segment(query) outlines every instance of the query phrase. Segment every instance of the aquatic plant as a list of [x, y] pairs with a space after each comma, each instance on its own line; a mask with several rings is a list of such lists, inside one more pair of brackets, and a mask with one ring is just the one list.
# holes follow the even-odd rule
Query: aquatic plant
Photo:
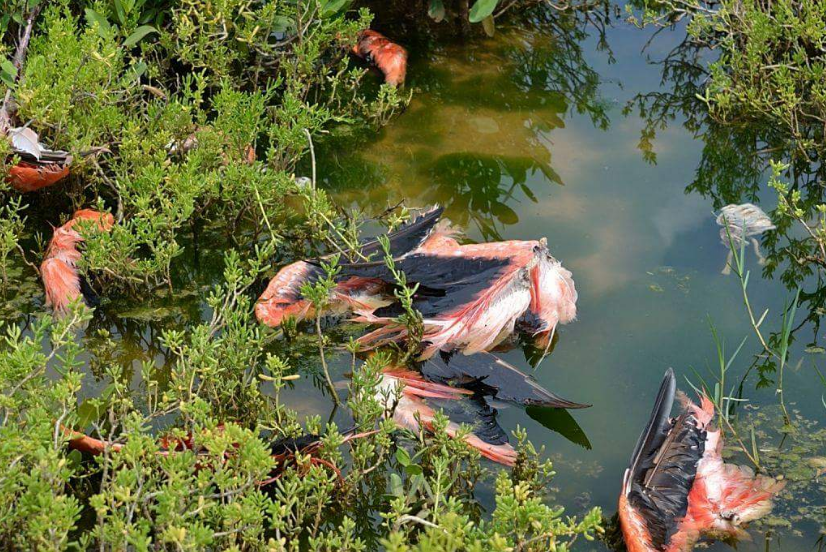
[[172, 262], [182, 251], [181, 236], [210, 220], [227, 220], [226, 233], [237, 243], [253, 243], [265, 228], [271, 235], [288, 233], [283, 225], [290, 210], [281, 199], [297, 189], [291, 174], [309, 147], [308, 137], [335, 123], [370, 124], [375, 120], [386, 121], [404, 100], [392, 90], [383, 90], [380, 100], [370, 100], [359, 87], [363, 71], [349, 67], [347, 49], [360, 29], [370, 24], [367, 11], [345, 19], [342, 4], [311, 1], [262, 6], [241, 0], [218, 6], [196, 0], [174, 8], [140, 2], [92, 5], [81, 16], [69, 0], [41, 5], [30, 13], [38, 21], [16, 81], [12, 82], [2, 109], [41, 132], [50, 144], [77, 154], [93, 151], [94, 155], [76, 155], [68, 183], [60, 184], [60, 194], [80, 206], [99, 202], [113, 212], [118, 223], [110, 234], [88, 242], [81, 270], [98, 273], [97, 286], [134, 292], [172, 285]]

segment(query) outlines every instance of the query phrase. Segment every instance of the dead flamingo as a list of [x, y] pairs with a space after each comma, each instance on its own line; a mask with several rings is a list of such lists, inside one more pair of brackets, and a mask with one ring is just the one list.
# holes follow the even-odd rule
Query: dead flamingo
[[[266, 479], [256, 482], [257, 486], [264, 487], [279, 479], [285, 467], [299, 454], [309, 456], [309, 465], [323, 465], [333, 470], [342, 482], [343, 478], [339, 468], [332, 463], [317, 456], [322, 444], [321, 437], [313, 434], [306, 434], [295, 438], [287, 437], [276, 440], [270, 446], [271, 457], [275, 462], [275, 467]], [[123, 444], [94, 438], [83, 433], [61, 426], [67, 438], [69, 448], [93, 455], [103, 454], [107, 451], [118, 452], [123, 449]], [[209, 452], [197, 446], [191, 434], [184, 438], [165, 436], [159, 438], [158, 457], [192, 450], [197, 456], [202, 455], [208, 456]], [[372, 431], [358, 433], [351, 429], [343, 433], [342, 444], [376, 433]], [[226, 426], [221, 424], [216, 427], [216, 431], [222, 432]], [[199, 470], [204, 465], [196, 464]], [[225, 459], [229, 459], [226, 452]]]
[[51, 306], [58, 315], [65, 312], [71, 302], [81, 296], [81, 280], [76, 266], [81, 254], [76, 246], [84, 240], [77, 227], [84, 224], [101, 231], [109, 231], [114, 224], [114, 217], [108, 213], [101, 213], [91, 209], [83, 209], [76, 212], [70, 221], [56, 229], [46, 252], [45, 258], [41, 266], [41, 274], [44, 284], [47, 306]]
[[[435, 209], [391, 236], [396, 267], [406, 274], [408, 283], [418, 285], [414, 306], [423, 315], [425, 347], [420, 358], [429, 358], [437, 351], [461, 350], [465, 355], [490, 350], [504, 341], [518, 328], [529, 333], [542, 345], [549, 343], [558, 324], [568, 323], [575, 318], [577, 294], [571, 275], [549, 252], [545, 240], [460, 245], [446, 228], [435, 228], [441, 210]], [[342, 265], [337, 285], [330, 300], [331, 310], [341, 312], [352, 309], [358, 313], [357, 321], [376, 324], [382, 327], [361, 338], [362, 344], [373, 347], [406, 338], [406, 329], [397, 324], [392, 304], [395, 279], [382, 260]], [[287, 315], [300, 320], [314, 315], [312, 305], [300, 295], [301, 284], [316, 280], [323, 272], [318, 262], [302, 261], [283, 268], [271, 282], [256, 306], [257, 319], [271, 326], [278, 326]]]
[[750, 203], [737, 205], [731, 204], [723, 207], [716, 219], [716, 223], [721, 226], [720, 235], [721, 241], [729, 250], [725, 266], [722, 272], [725, 276], [730, 274], [733, 257], [733, 253], [729, 246], [740, 248], [747, 240], [751, 241], [755, 253], [761, 265], [765, 264], [765, 259], [760, 250], [758, 241], [755, 237], [767, 231], [777, 229], [766, 213], [758, 207]]
[[36, 133], [29, 128], [21, 127], [9, 129], [7, 134], [11, 141], [13, 154], [19, 157], [20, 161], [9, 169], [6, 181], [11, 187], [20, 192], [32, 192], [55, 184], [69, 175], [69, 168], [72, 162], [72, 157], [68, 152], [48, 149], [42, 146]]
[[745, 535], [741, 525], [766, 515], [772, 507], [772, 498], [784, 485], [771, 478], [754, 474], [750, 468], [723, 463], [721, 433], [711, 425], [714, 414], [713, 404], [704, 395], [698, 407], [683, 395], [679, 396], [684, 410], [677, 418], [669, 418], [676, 392], [675, 376], [669, 368], [662, 382], [651, 417], [634, 450], [629, 467], [625, 473], [619, 504], [619, 520], [628, 552], [688, 552], [702, 535], [741, 537]]
[[[567, 323], [575, 319], [577, 294], [570, 272], [551, 256], [544, 239], [536, 241], [515, 241], [462, 245], [437, 229], [419, 249], [396, 261], [396, 267], [405, 273], [408, 281], [420, 285], [413, 305], [423, 316], [424, 333], [422, 339], [426, 344], [421, 355], [422, 360], [428, 358], [438, 351], [448, 352], [458, 350], [467, 355], [491, 350], [511, 336], [517, 327], [529, 333], [543, 346], [549, 343], [558, 325]], [[355, 320], [381, 325], [378, 329], [362, 337], [361, 342], [366, 345], [375, 346], [406, 337], [406, 328], [399, 326], [391, 309], [356, 309], [360, 316]], [[343, 269], [342, 273], [365, 278], [378, 278], [389, 282], [389, 276], [383, 266], [354, 265]]]
[[397, 87], [403, 84], [406, 76], [407, 52], [404, 48], [390, 41], [387, 37], [373, 30], [367, 29], [360, 32], [357, 42], [352, 51], [354, 55], [374, 65], [383, 73], [386, 83]]
[[[426, 398], [456, 401], [469, 398], [473, 395], [472, 391], [427, 381], [417, 372], [401, 367], [390, 367], [383, 370], [381, 382], [377, 389], [377, 397], [385, 406], [385, 410], [392, 413], [392, 418], [398, 426], [416, 432], [421, 427], [432, 431], [436, 412], [422, 400]], [[482, 456], [504, 465], [512, 466], [516, 463], [517, 453], [507, 441], [507, 437], [495, 421], [495, 412], [482, 401], [476, 401], [482, 412], [473, 417], [479, 427], [462, 438], [468, 445], [478, 450]], [[460, 425], [452, 421], [446, 427], [446, 433], [452, 437], [459, 435]]]

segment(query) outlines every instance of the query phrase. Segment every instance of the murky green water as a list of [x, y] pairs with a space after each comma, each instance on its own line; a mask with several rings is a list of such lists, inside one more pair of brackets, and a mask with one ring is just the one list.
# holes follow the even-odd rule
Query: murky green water
[[[733, 351], [745, 336], [748, 340], [731, 368], [733, 380], [747, 373], [758, 345], [747, 321], [737, 278], [720, 274], [727, 256], [714, 221], [715, 196], [734, 202], [757, 200], [769, 212], [776, 202], [756, 179], [757, 198], [706, 186], [707, 193], [687, 192], [705, 161], [703, 140], [686, 129], [678, 117], [661, 130], [653, 144], [657, 163], [647, 162], [637, 143], [646, 122], [622, 109], [637, 94], [671, 90], [671, 83], [661, 83], [660, 67], [648, 63], [641, 51], [650, 34], [617, 21], [604, 37], [613, 55], [600, 48], [598, 37], [581, 19], [563, 24], [554, 17], [500, 30], [495, 38], [458, 43], [453, 40], [406, 42], [403, 29], [386, 28], [412, 51], [408, 85], [416, 90], [410, 107], [378, 135], [319, 145], [319, 177], [340, 203], [374, 213], [403, 200], [412, 207], [439, 203], [447, 207], [446, 216], [473, 241], [548, 238], [552, 253], [572, 270], [579, 293], [579, 320], [563, 328], [555, 348], [534, 373], [541, 384], [565, 397], [595, 406], [572, 414], [575, 424], [562, 416], [510, 407], [500, 410], [500, 424], [509, 431], [519, 426], [556, 461], [555, 497], [573, 514], [598, 504], [611, 517], [630, 452], [648, 415], [663, 371], [673, 366], [684, 390], [717, 361], [710, 321]], [[103, 328], [119, 338], [108, 359], [91, 359], [90, 373], [101, 360], [131, 365], [137, 386], [140, 361], [167, 362], [159, 337], [163, 327], [178, 327], [207, 317], [206, 291], [219, 280], [223, 244], [206, 237], [187, 245], [185, 256], [177, 264], [175, 299], [161, 297], [139, 307], [113, 300], [101, 306], [83, 338], [91, 348]], [[823, 509], [823, 482], [814, 480], [814, 470], [797, 473], [806, 491], [784, 494], [776, 513], [794, 517], [790, 527], [755, 526], [752, 543], [740, 543], [738, 550], [811, 550], [819, 545], [818, 523], [801, 518], [801, 503]], [[826, 418], [821, 396], [826, 392], [812, 366], [825, 364], [813, 346], [819, 335], [806, 323], [798, 329], [784, 388], [788, 405], [816, 425], [807, 429], [812, 435]], [[746, 255], [752, 273], [751, 296], [757, 311], [769, 310], [765, 325], [777, 329], [785, 302], [794, 294], [778, 280], [760, 278], [761, 270], [750, 250]], [[742, 387], [748, 411], [767, 418], [758, 428], [759, 448], [769, 454], [780, 443], [775, 432], [763, 438], [762, 430], [779, 426], [774, 387], [757, 389], [754, 376]], [[335, 411], [318, 380], [304, 376], [283, 398], [300, 413], [331, 416], [346, 425], [346, 413]], [[821, 443], [803, 444], [787, 441], [782, 444], [805, 466], [808, 459], [826, 454]], [[274, 344], [305, 374], [317, 363], [310, 348], [299, 352]], [[680, 40], [677, 32], [661, 36], [647, 52], [656, 58]], [[37, 311], [40, 289], [19, 290], [14, 300]], [[525, 371], [531, 369], [521, 349], [502, 356]], [[344, 358], [332, 361], [336, 380], [342, 381], [349, 366]], [[107, 382], [87, 378], [86, 396], [96, 394]], [[484, 506], [491, 506], [491, 489], [484, 485], [477, 493]], [[604, 545], [583, 543], [583, 549], [602, 549]]]

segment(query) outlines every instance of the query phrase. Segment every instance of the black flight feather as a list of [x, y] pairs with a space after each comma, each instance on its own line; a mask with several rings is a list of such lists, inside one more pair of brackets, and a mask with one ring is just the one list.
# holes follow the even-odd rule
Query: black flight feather
[[[414, 306], [425, 317], [446, 314], [473, 301], [491, 286], [507, 272], [510, 263], [508, 259], [494, 259], [478, 257], [465, 257], [447, 256], [425, 253], [413, 253], [396, 261], [396, 269], [404, 272], [409, 285], [418, 284], [419, 288], [414, 299]], [[392, 285], [395, 281], [392, 275], [383, 263], [347, 265], [343, 267], [342, 274], [380, 279]]]
[[680, 520], [685, 516], [688, 506], [688, 497], [694, 482], [698, 462], [703, 457], [706, 435], [705, 430], [698, 427], [698, 422], [688, 410], [673, 420], [668, 419], [676, 390], [674, 373], [669, 369], [662, 383], [651, 418], [638, 442], [631, 460], [630, 471], [624, 492], [628, 493], [629, 502], [645, 521], [653, 547], [664, 549], [677, 529]]
[[559, 408], [585, 408], [589, 405], [568, 401], [543, 388], [529, 375], [523, 373], [513, 366], [490, 353], [481, 353], [470, 356], [442, 352], [421, 363], [420, 369], [425, 378], [437, 383], [458, 385], [484, 395], [492, 396], [498, 399], [528, 406]]
[[488, 404], [481, 396], [476, 395], [464, 400], [443, 400], [433, 399], [426, 401], [439, 409], [454, 423], [470, 425], [473, 433], [487, 444], [496, 445], [509, 443], [507, 434], [496, 421], [497, 411]]
[[[419, 247], [430, 234], [442, 215], [444, 208], [435, 206], [417, 216], [387, 235], [389, 242], [391, 256], [395, 259], [409, 253]], [[360, 254], [364, 257], [370, 259], [370, 262], [357, 262], [353, 265], [383, 265], [384, 252], [378, 238], [369, 238], [360, 245]], [[352, 265], [345, 263], [340, 264], [345, 267]]]

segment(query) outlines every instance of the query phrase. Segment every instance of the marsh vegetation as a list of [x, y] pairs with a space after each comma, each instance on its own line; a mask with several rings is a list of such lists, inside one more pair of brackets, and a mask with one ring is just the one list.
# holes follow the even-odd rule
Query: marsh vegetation
[[[820, 324], [826, 305], [826, 210], [822, 184], [825, 9], [816, 0], [647, 2], [424, 2], [129, 0], [5, 0], [0, 18], [0, 76], [4, 84], [3, 115], [37, 132], [42, 143], [73, 155], [70, 176], [57, 185], [24, 195], [7, 185], [0, 193], [0, 466], [0, 549], [579, 550], [621, 548], [612, 519], [623, 473], [664, 368], [674, 367], [682, 389], [705, 389], [720, 413], [727, 458], [787, 482], [771, 517], [752, 525], [738, 550], [822, 549], [826, 518], [826, 369]], [[358, 260], [359, 242], [396, 229], [417, 209], [440, 203], [464, 243], [547, 237], [550, 249], [573, 272], [579, 294], [579, 320], [559, 330], [544, 350], [522, 341], [500, 356], [551, 390], [594, 406], [576, 411], [494, 404], [495, 419], [519, 454], [513, 469], [500, 467], [446, 432], [449, 417], [437, 413], [431, 430], [405, 431], [394, 425], [380, 392], [384, 367], [417, 357], [417, 339], [368, 356], [355, 342], [365, 329], [341, 316], [320, 316], [270, 329], [254, 318], [254, 303], [278, 269], [298, 260], [335, 254], [326, 276], [302, 292], [318, 308], [329, 299], [337, 265]], [[60, 317], [45, 305], [39, 270], [53, 232], [82, 207], [113, 215], [111, 231], [84, 230], [79, 267], [94, 303], [76, 302]], [[395, 89], [348, 52], [368, 26], [390, 36], [410, 53], [406, 85]], [[766, 265], [741, 244], [721, 243], [715, 216], [726, 204], [760, 204], [776, 228], [757, 237]], [[274, 447], [309, 434], [319, 441], [312, 454], [273, 455]], [[100, 455], [73, 449], [67, 442], [81, 433], [105, 443]], [[8, 140], [0, 140], [1, 175], [19, 162]], [[410, 297], [401, 316], [412, 331], [420, 320]], [[720, 274], [732, 246], [732, 275]], [[410, 289], [399, 271], [399, 295]]]

